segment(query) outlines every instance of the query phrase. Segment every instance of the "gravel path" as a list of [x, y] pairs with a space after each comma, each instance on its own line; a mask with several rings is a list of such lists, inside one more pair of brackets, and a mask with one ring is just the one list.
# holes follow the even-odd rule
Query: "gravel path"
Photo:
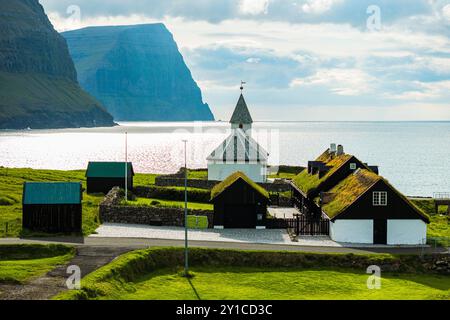
[[[333, 241], [328, 237], [301, 237], [298, 242], [292, 242], [286, 230], [267, 230], [245, 229], [225, 229], [221, 230], [211, 229], [205, 230], [189, 230], [188, 239], [195, 241], [222, 242], [251, 243], [256, 244], [291, 245], [297, 246], [328, 247], [341, 247], [343, 246]], [[184, 240], [184, 228], [176, 227], [160, 227], [141, 225], [119, 224], [105, 223], [96, 230], [96, 234], [90, 237], [113, 238], [122, 238], [161, 239]]]
[[26, 284], [6, 285], [0, 285], [0, 300], [47, 300], [60, 293], [67, 290], [66, 281], [68, 276], [66, 272], [68, 266], [75, 265], [80, 267], [82, 277], [103, 266], [109, 263], [118, 256], [132, 249], [125, 248], [105, 247], [78, 247], [75, 257], [66, 265], [59, 266], [45, 275], [33, 280]]

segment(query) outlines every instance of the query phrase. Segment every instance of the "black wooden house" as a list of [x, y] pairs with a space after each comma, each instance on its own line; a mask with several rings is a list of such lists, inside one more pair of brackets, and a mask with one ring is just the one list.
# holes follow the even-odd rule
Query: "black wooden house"
[[426, 241], [427, 225], [430, 221], [428, 217], [385, 179], [378, 174], [378, 167], [367, 166], [352, 155], [345, 154], [341, 145], [337, 149], [332, 147], [315, 160], [308, 163], [308, 168], [295, 177], [291, 183], [294, 202], [301, 214], [297, 217], [310, 229], [316, 229], [328, 221], [327, 231], [332, 240], [344, 243], [391, 245], [420, 245]]
[[368, 169], [378, 173], [378, 168], [374, 166], [369, 167], [368, 165], [362, 162], [354, 156], [344, 153], [343, 147], [341, 145], [336, 149], [332, 148], [328, 149], [314, 161], [308, 161], [308, 167], [293, 179], [291, 183], [292, 189], [292, 198], [295, 206], [305, 215], [309, 216], [320, 217], [321, 212], [313, 200], [322, 193], [332, 188], [352, 173], [359, 169]]
[[267, 207], [269, 203], [269, 195], [267, 191], [247, 177], [243, 172], [236, 172], [214, 187], [211, 193], [211, 201], [214, 205], [214, 227], [217, 229], [227, 228], [256, 229], [264, 229], [266, 225]]
[[86, 171], [87, 185], [87, 193], [91, 194], [94, 193], [102, 193], [107, 194], [113, 187], [119, 187], [125, 190], [125, 176], [127, 176], [127, 186], [128, 190], [133, 190], [133, 183], [134, 171], [132, 163], [118, 162], [90, 162]]
[[25, 182], [23, 189], [23, 228], [29, 230], [50, 233], [64, 233], [81, 232], [82, 226], [82, 187], [81, 183], [63, 182], [48, 183], [30, 182]]

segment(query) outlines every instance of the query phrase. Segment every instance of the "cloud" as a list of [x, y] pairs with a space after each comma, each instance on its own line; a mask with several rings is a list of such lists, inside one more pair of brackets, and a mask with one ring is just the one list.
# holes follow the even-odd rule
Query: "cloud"
[[267, 14], [268, 12], [269, 0], [241, 0], [239, 6], [240, 12], [244, 14], [245, 15], [254, 15]]
[[306, 0], [306, 3], [302, 4], [301, 6], [301, 10], [306, 13], [319, 14], [321, 14], [325, 12], [330, 10], [334, 5], [339, 4], [343, 2], [343, 0]]
[[442, 9], [443, 17], [449, 21], [450, 21], [450, 4], [447, 5]]
[[[380, 7], [383, 26], [381, 32], [368, 32], [366, 25], [368, 6], [374, 4], [373, 0], [232, 0], [200, 0], [191, 2], [183, 0], [161, 1], [152, 0], [108, 1], [107, 7], [102, 0], [78, 0], [82, 18], [75, 22], [66, 11], [72, 0], [41, 0], [53, 24], [60, 31], [94, 25], [112, 25], [163, 22], [173, 34], [194, 77], [202, 89], [205, 98], [219, 118], [227, 119], [236, 102], [240, 80], [248, 82], [245, 93], [256, 119], [282, 118], [285, 113], [306, 121], [315, 118], [314, 108], [322, 110], [324, 119], [335, 119], [343, 110], [352, 111], [351, 116], [365, 118], [364, 113], [375, 115], [373, 119], [402, 116], [406, 119], [423, 116], [428, 104], [432, 115], [442, 114], [442, 118], [450, 119], [449, 112], [443, 112], [446, 106], [450, 110], [449, 82], [450, 76], [450, 23], [446, 16], [450, 0], [378, 0], [374, 2]], [[406, 106], [415, 104], [417, 112], [408, 114]], [[377, 118], [376, 108], [383, 111]]]
[[291, 87], [314, 86], [324, 86], [328, 88], [335, 94], [345, 96], [357, 96], [368, 92], [372, 90], [376, 79], [358, 69], [339, 69], [322, 69], [317, 71], [317, 73], [309, 77], [293, 79], [290, 84]]

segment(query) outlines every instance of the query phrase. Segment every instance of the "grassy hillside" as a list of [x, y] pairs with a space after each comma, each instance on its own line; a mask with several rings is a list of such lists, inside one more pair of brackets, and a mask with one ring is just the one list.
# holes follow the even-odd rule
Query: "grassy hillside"
[[58, 245], [49, 245], [45, 246], [37, 245], [14, 245], [12, 246], [0, 246], [0, 284], [7, 284], [24, 283], [36, 277], [38, 277], [46, 273], [54, 268], [58, 265], [64, 264], [70, 260], [75, 254], [75, 249], [66, 246]]
[[51, 77], [43, 74], [36, 74], [26, 73], [20, 74], [0, 72], [0, 129], [31, 128], [52, 128], [105, 126], [109, 126], [113, 124], [112, 118], [97, 101], [85, 92], [74, 82], [67, 79]]

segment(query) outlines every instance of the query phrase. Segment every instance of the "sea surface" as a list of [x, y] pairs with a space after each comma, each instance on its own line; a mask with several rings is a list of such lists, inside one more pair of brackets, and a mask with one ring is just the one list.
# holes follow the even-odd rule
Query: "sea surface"
[[[450, 192], [450, 122], [259, 122], [254, 124], [253, 136], [270, 154], [269, 161], [271, 165], [299, 165], [306, 166], [308, 160], [313, 160], [333, 143], [343, 144], [346, 152], [356, 155], [363, 162], [380, 166], [380, 173], [402, 192], [411, 196], [431, 196], [436, 192]], [[225, 139], [229, 132], [229, 124], [217, 122], [161, 123], [150, 122], [134, 123], [124, 122], [113, 128], [10, 131], [0, 131], [0, 166], [11, 167], [25, 167], [47, 169], [85, 169], [89, 161], [124, 161], [127, 135], [128, 160], [132, 161], [137, 172], [170, 173], [176, 172], [184, 163], [184, 139], [188, 140], [187, 156], [188, 168], [205, 168], [207, 156]]]

